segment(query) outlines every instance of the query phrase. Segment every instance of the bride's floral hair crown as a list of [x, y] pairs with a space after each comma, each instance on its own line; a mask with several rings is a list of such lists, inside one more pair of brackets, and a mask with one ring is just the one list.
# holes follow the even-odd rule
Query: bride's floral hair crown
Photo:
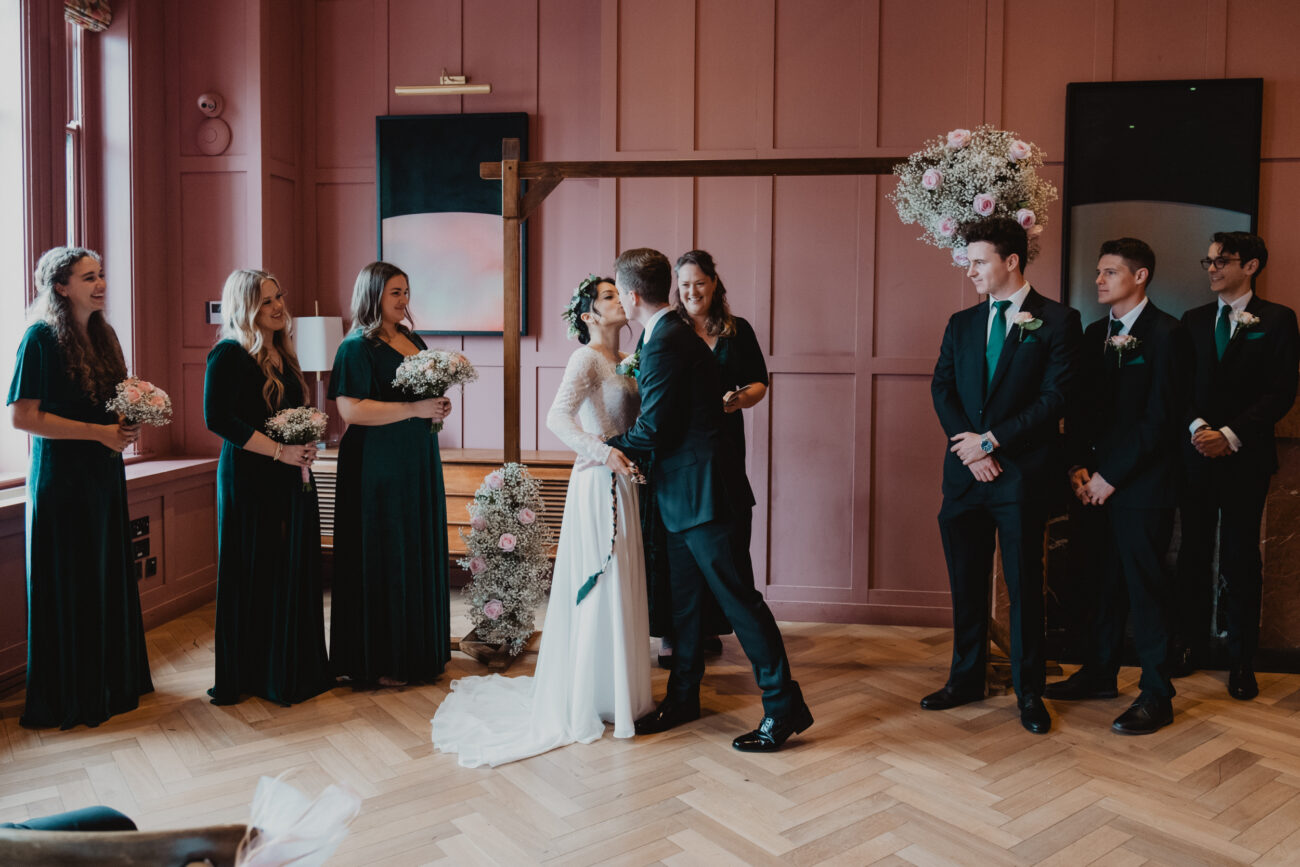
[[576, 338], [585, 342], [582, 338], [586, 330], [585, 325], [580, 318], [582, 313], [590, 309], [591, 303], [595, 300], [599, 284], [603, 282], [611, 282], [606, 278], [590, 273], [575, 289], [569, 301], [561, 315], [568, 325], [568, 335], [570, 339]]

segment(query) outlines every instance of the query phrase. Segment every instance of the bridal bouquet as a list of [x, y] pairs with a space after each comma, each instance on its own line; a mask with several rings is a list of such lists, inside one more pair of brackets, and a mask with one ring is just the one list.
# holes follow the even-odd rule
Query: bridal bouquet
[[116, 385], [116, 395], [106, 403], [106, 408], [120, 417], [125, 424], [148, 424], [154, 426], [163, 426], [170, 423], [172, 415], [172, 403], [166, 392], [147, 381], [142, 380], [137, 377], [130, 377]]
[[[449, 350], [424, 350], [404, 359], [399, 366], [392, 384], [420, 399], [443, 397], [453, 385], [463, 385], [478, 379], [478, 373], [468, 358], [461, 353]], [[442, 430], [443, 422], [431, 422], [431, 432], [436, 434]]]
[[[271, 438], [286, 445], [302, 445], [313, 444], [323, 439], [325, 435], [328, 419], [327, 415], [310, 406], [304, 406], [279, 411], [266, 422], [266, 429]], [[304, 465], [301, 470], [304, 491], [312, 490], [309, 469]]]
[[547, 555], [552, 541], [550, 528], [540, 519], [545, 507], [538, 482], [521, 463], [509, 463], [487, 475], [467, 508], [471, 518], [469, 531], [460, 530], [469, 555], [458, 563], [471, 573], [471, 580], [462, 591], [470, 600], [470, 615], [479, 639], [485, 642], [505, 645], [511, 655], [518, 655], [533, 634], [535, 611], [544, 599], [549, 587], [552, 567]]
[[920, 224], [923, 234], [918, 238], [934, 246], [951, 249], [954, 264], [966, 268], [969, 264], [957, 230], [964, 221], [998, 215], [1015, 219], [1029, 233], [1031, 257], [1036, 250], [1036, 241], [1047, 221], [1047, 206], [1058, 197], [1056, 188], [1037, 174], [1043, 163], [1043, 152], [1034, 144], [1018, 139], [1015, 133], [983, 125], [973, 130], [956, 129], [936, 139], [893, 169], [899, 183], [890, 197], [903, 224]]

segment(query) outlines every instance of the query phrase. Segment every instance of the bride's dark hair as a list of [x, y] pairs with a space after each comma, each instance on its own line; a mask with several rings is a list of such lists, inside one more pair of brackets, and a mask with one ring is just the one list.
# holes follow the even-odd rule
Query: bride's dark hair
[[567, 306], [560, 316], [568, 323], [568, 336], [577, 338], [582, 345], [590, 344], [591, 335], [586, 322], [582, 320], [582, 313], [590, 312], [599, 292], [599, 286], [603, 283], [615, 284], [614, 279], [593, 274], [589, 274], [575, 290]]

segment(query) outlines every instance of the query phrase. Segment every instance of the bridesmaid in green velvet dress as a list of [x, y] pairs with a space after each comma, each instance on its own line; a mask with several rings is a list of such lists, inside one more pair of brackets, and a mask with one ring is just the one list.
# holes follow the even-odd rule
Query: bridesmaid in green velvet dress
[[401, 360], [426, 348], [425, 342], [402, 322], [413, 322], [407, 309], [410, 293], [407, 275], [391, 264], [377, 261], [360, 270], [352, 295], [352, 330], [337, 349], [329, 389], [348, 428], [341, 441], [338, 461], [331, 618], [331, 660], [335, 672], [359, 685], [390, 686], [438, 678], [450, 658], [449, 573], [445, 499], [437, 435], [430, 431], [430, 422], [444, 420], [452, 408], [449, 398], [414, 400], [391, 384]]
[[262, 270], [237, 270], [228, 277], [222, 290], [222, 338], [208, 355], [204, 394], [204, 413], [207, 427], [224, 439], [218, 467], [218, 576], [215, 642], [215, 685], [209, 692], [213, 704], [233, 704], [249, 693], [283, 706], [309, 699], [332, 686], [326, 651], [320, 563], [320, 526], [317, 492], [303, 490], [301, 467], [310, 467], [317, 453], [314, 445], [281, 445], [264, 433], [265, 422], [279, 410], [304, 405], [308, 391], [292, 343], [291, 320], [277, 279]]
[[104, 317], [106, 285], [100, 256], [88, 249], [57, 247], [42, 255], [35, 273], [38, 293], [30, 311], [33, 322], [23, 337], [8, 398], [14, 427], [32, 435], [27, 511], [28, 650], [26, 704], [20, 723], [30, 727], [94, 725], [138, 706], [139, 696], [152, 691], [137, 584], [131, 573], [127, 496], [122, 451], [138, 438], [138, 426], [123, 425], [104, 406], [128, 371], [115, 333]]

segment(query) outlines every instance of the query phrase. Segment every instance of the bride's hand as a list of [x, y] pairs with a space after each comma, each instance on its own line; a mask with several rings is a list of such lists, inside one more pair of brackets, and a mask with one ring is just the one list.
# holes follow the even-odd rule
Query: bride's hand
[[604, 464], [614, 472], [620, 475], [631, 475], [635, 470], [635, 465], [619, 450], [615, 448], [611, 448], [610, 452]]

